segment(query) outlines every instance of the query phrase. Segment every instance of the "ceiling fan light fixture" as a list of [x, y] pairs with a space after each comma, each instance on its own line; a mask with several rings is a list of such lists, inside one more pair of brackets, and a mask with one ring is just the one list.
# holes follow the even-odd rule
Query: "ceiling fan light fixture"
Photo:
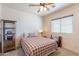
[[43, 6], [40, 7], [40, 12], [44, 11], [43, 10]]
[[28, 5], [31, 6], [40, 6], [38, 10], [37, 9], [38, 14], [40, 12], [46, 11], [49, 11], [49, 7], [52, 6], [54, 8], [55, 7], [54, 3], [41, 3], [37, 5], [30, 4], [32, 5]]
[[40, 12], [47, 11], [47, 8], [42, 6], [41, 5], [39, 13]]
[[48, 8], [44, 7], [44, 11], [47, 11], [47, 9]]

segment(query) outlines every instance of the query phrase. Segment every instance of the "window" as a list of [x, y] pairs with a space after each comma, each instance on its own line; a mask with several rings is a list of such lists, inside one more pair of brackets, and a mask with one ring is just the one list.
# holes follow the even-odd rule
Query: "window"
[[51, 31], [54, 32], [60, 32], [60, 20], [54, 20], [53, 22], [52, 20], [51, 27]]
[[72, 17], [68, 17], [66, 18], [62, 18], [61, 21], [61, 32], [64, 33], [72, 33]]
[[52, 32], [56, 32], [59, 33], [57, 32], [66, 33], [72, 33], [72, 17], [67, 17], [65, 18], [60, 19], [56, 20], [53, 20], [51, 23], [51, 30]]

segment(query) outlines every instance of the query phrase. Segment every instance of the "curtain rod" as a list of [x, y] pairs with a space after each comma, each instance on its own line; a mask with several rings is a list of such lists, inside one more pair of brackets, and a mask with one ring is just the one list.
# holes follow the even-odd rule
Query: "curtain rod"
[[73, 14], [71, 15], [69, 15], [57, 18], [51, 20], [51, 21], [60, 19], [68, 17], [73, 16]]

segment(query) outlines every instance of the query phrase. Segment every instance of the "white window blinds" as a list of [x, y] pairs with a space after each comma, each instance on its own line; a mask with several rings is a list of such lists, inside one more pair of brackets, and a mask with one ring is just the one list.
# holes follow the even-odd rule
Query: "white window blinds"
[[54, 20], [53, 22], [52, 20], [51, 27], [51, 31], [54, 32], [60, 32], [60, 20]]
[[68, 17], [67, 17], [56, 20], [53, 20], [51, 23], [51, 32], [55, 32], [59, 33], [57, 32], [66, 33], [72, 33], [72, 16]]
[[72, 17], [65, 17], [67, 18], [62, 18], [61, 21], [61, 32], [64, 33], [72, 33]]

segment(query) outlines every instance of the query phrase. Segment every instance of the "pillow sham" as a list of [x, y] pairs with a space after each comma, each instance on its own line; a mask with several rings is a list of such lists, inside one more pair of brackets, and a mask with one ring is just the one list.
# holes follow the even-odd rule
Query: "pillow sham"
[[37, 33], [28, 33], [28, 37], [36, 37], [40, 35]]
[[59, 36], [53, 35], [52, 36], [51, 34], [52, 39], [56, 40], [57, 42], [59, 38]]
[[27, 38], [28, 36], [27, 32], [26, 35], [24, 32], [22, 35], [22, 38]]

